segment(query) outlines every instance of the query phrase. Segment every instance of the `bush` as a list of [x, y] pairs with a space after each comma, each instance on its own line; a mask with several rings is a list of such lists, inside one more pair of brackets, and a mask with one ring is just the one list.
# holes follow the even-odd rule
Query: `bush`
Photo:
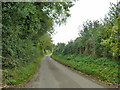
[[63, 56], [59, 55], [61, 56], [56, 55], [52, 55], [52, 57], [64, 64], [69, 66], [79, 71], [81, 71], [87, 74], [95, 76], [98, 78], [100, 78], [100, 79], [111, 83], [116, 84], [119, 82], [118, 79], [118, 68], [119, 66], [117, 62], [115, 61], [113, 61], [107, 58], [99, 58], [95, 59], [90, 56], [83, 56], [69, 55]]

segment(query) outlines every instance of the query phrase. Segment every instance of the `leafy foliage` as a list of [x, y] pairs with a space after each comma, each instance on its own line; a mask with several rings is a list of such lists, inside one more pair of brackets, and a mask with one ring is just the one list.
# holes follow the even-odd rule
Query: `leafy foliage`
[[[53, 23], [61, 24], [62, 23], [66, 21], [67, 17], [71, 16], [70, 15], [69, 12], [69, 8], [73, 6], [72, 2], [67, 2], [69, 3], [63, 2], [50, 3], [44, 2], [38, 2], [40, 3], [34, 2], [30, 2], [26, 3], [22, 2], [10, 2], [12, 3], [7, 2], [3, 2], [2, 5], [3, 9], [2, 10], [2, 20], [3, 20], [2, 24], [3, 28], [2, 33], [3, 51], [2, 53], [3, 57], [3, 68], [11, 68], [16, 67], [20, 65], [20, 63], [25, 64], [27, 64], [33, 60], [33, 58], [35, 58], [38, 56], [36, 55], [42, 54], [45, 49], [51, 49], [52, 47], [52, 41], [50, 35], [53, 31]], [[37, 54], [36, 50], [39, 49], [41, 53], [39, 53]], [[63, 15], [64, 13], [64, 17]]]
[[[104, 57], [113, 58], [113, 60], [119, 60], [120, 58], [120, 34], [119, 29], [120, 21], [119, 23], [120, 16], [119, 18], [118, 12], [120, 12], [118, 8], [118, 3], [117, 5], [113, 4], [111, 4], [110, 10], [107, 16], [105, 16], [104, 20], [99, 21], [97, 20], [92, 21], [90, 20], [86, 21], [83, 25], [82, 29], [80, 29], [79, 35], [78, 39], [77, 37], [74, 41], [67, 42], [69, 43], [63, 47], [61, 47], [59, 46], [62, 44], [58, 44], [55, 48], [54, 53], [56, 53], [56, 50], [59, 48], [59, 49], [57, 52], [59, 54], [67, 55], [68, 54], [85, 55], [87, 56], [90, 55], [95, 58], [100, 57]], [[60, 47], [62, 49], [60, 50]], [[61, 51], [62, 50], [62, 53]]]
[[41, 60], [43, 56], [39, 56], [41, 57], [36, 58], [36, 60], [34, 60], [27, 65], [25, 66], [15, 68], [11, 69], [7, 68], [8, 69], [5, 69], [3, 73], [4, 73], [3, 82], [4, 83], [6, 83], [8, 85], [12, 85], [19, 84], [27, 80], [28, 80], [33, 77], [36, 72], [37, 72], [39, 67], [38, 67]]
[[[89, 20], [84, 23], [82, 28], [79, 33], [79, 37], [77, 38], [73, 41], [68, 42], [67, 46], [62, 43], [59, 43], [59, 44], [55, 46], [52, 57], [56, 59], [58, 61], [79, 71], [79, 70], [86, 73], [90, 75], [96, 76], [100, 78], [105, 81], [110, 82], [114, 84], [118, 84], [120, 83], [119, 76], [119, 71], [118, 73], [120, 62], [120, 39], [120, 9], [118, 5], [120, 5], [120, 2], [116, 3], [118, 4], [111, 4], [110, 10], [108, 14], [106, 15], [104, 19], [100, 21], [96, 20], [93, 21]], [[63, 45], [65, 46], [60, 46]]]
[[118, 70], [119, 66], [117, 60], [116, 62], [111, 60], [107, 58], [102, 57], [102, 58], [93, 59], [91, 56], [78, 56], [72, 57], [70, 56], [75, 56], [70, 54], [69, 57], [69, 61], [68, 59], [68, 55], [63, 56], [61, 55], [52, 55], [52, 59], [53, 58], [58, 61], [77, 70], [85, 73], [89, 75], [90, 75], [94, 76], [100, 80], [105, 81], [108, 83], [118, 84], [119, 83], [119, 79]]
[[[69, 8], [73, 6], [73, 3], [71, 2], [26, 2], [28, 3], [22, 2], [3, 2], [2, 5], [2, 49], [2, 66], [4, 70], [9, 69], [8, 71], [10, 71], [8, 73], [5, 71], [3, 76], [5, 76], [5, 82], [7, 82], [7, 84], [13, 84], [18, 83], [19, 79], [18, 81], [15, 81], [15, 77], [7, 75], [7, 74], [11, 73], [10, 70], [13, 70], [14, 72], [13, 68], [19, 68], [27, 66], [33, 62], [35, 62], [36, 58], [37, 58], [44, 55], [43, 54], [47, 51], [45, 50], [52, 50], [52, 42], [51, 35], [54, 31], [53, 25], [56, 24], [62, 25], [61, 24], [66, 22], [67, 18], [70, 16], [69, 12]], [[23, 68], [25, 69], [24, 71], [28, 70], [28, 68]], [[31, 75], [31, 74], [29, 71], [28, 73]], [[24, 79], [20, 81], [22, 81], [26, 78], [22, 78]], [[19, 71], [17, 72], [21, 74]]]

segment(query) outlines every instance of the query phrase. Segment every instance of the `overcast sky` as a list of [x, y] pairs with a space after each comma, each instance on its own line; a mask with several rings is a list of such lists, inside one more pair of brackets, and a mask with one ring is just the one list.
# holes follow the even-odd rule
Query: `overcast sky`
[[80, 0], [76, 2], [74, 6], [70, 9], [71, 17], [69, 18], [68, 19], [66, 23], [66, 25], [59, 26], [55, 27], [55, 33], [57, 34], [52, 35], [53, 43], [56, 44], [60, 42], [66, 43], [71, 40], [75, 40], [79, 35], [78, 36], [79, 31], [78, 27], [81, 26], [82, 26], [83, 22], [85, 22], [87, 20], [100, 20], [100, 18], [104, 18], [104, 16], [108, 13], [110, 5], [110, 2], [115, 3], [118, 1], [116, 0]]

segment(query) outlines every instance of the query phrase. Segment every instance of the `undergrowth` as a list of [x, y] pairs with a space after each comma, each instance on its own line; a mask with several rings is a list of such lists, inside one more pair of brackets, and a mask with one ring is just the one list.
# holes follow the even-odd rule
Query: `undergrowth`
[[38, 67], [40, 63], [43, 56], [39, 56], [39, 57], [35, 59], [37, 60], [34, 60], [27, 65], [21, 66], [11, 69], [5, 69], [3, 73], [4, 75], [3, 76], [3, 80], [4, 84], [11, 85], [16, 85], [21, 83], [27, 80], [28, 80], [33, 77], [36, 72], [38, 71]]
[[105, 81], [110, 84], [116, 84], [120, 83], [119, 80], [120, 77], [118, 75], [118, 71], [119, 65], [117, 61], [114, 61], [107, 58], [102, 57], [100, 58], [95, 59], [90, 56], [84, 56], [68, 55], [64, 56], [62, 55], [52, 55], [52, 59], [53, 58], [58, 61], [77, 70], [85, 73], [89, 75], [90, 75], [94, 76], [103, 81]]

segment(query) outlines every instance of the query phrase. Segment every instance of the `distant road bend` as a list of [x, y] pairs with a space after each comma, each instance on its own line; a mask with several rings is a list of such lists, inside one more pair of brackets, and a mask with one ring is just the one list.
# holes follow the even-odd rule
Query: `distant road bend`
[[67, 67], [66, 67], [63, 65], [55, 61], [51, 58], [50, 59], [50, 55], [46, 55], [42, 60], [39, 71], [38, 72], [34, 77], [26, 86], [26, 87], [33, 88], [105, 88], [99, 84], [98, 84], [95, 82], [79, 74], [74, 71], [71, 70]]

